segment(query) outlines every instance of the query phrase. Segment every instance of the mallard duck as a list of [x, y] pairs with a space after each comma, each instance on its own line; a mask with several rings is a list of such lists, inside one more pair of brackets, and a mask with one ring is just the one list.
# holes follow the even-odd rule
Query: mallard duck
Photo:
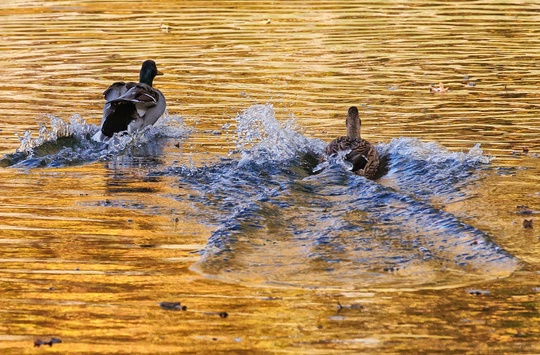
[[330, 142], [326, 148], [326, 152], [327, 156], [336, 154], [340, 151], [350, 151], [346, 156], [346, 160], [353, 164], [352, 170], [356, 175], [364, 176], [369, 179], [374, 179], [376, 175], [379, 164], [379, 157], [377, 151], [373, 145], [367, 141], [361, 138], [360, 134], [361, 122], [357, 107], [353, 106], [349, 108], [346, 121], [347, 135], [337, 138]]
[[156, 63], [152, 60], [146, 60], [142, 65], [140, 72], [139, 82], [117, 82], [112, 84], [103, 94], [106, 101], [100, 130], [93, 137], [94, 140], [101, 142], [107, 142], [115, 133], [125, 131], [132, 133], [144, 127], [152, 125], [159, 119], [164, 112], [166, 107], [166, 101], [162, 93], [158, 90], [152, 87], [153, 81], [156, 75], [163, 75], [157, 68]]

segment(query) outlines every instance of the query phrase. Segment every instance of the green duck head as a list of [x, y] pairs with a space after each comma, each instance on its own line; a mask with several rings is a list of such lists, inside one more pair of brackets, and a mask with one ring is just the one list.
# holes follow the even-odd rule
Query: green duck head
[[157, 70], [157, 68], [156, 63], [152, 60], [147, 60], [143, 62], [140, 72], [140, 77], [139, 82], [142, 83], [152, 86], [153, 82], [153, 78], [154, 79], [156, 75], [163, 75], [163, 73]]

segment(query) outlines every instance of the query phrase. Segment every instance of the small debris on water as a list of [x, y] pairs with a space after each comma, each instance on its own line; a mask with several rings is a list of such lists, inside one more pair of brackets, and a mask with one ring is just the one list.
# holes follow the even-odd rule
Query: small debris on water
[[347, 309], [353, 309], [360, 310], [364, 309], [364, 306], [360, 304], [356, 303], [355, 303], [348, 305], [343, 305], [338, 301], [337, 300], [338, 308], [338, 313], [342, 311], [340, 310]]
[[519, 205], [515, 207], [519, 210], [515, 213], [523, 215], [528, 215], [533, 214], [533, 211], [529, 209], [529, 206], [525, 205]]
[[523, 222], [523, 228], [528, 229], [532, 229], [533, 227], [533, 221], [531, 218], [530, 220], [524, 219]]
[[160, 25], [160, 29], [161, 31], [166, 33], [170, 32], [171, 28], [168, 24], [162, 23]]
[[51, 348], [53, 344], [57, 344], [62, 343], [62, 341], [61, 339], [52, 337], [48, 342], [44, 341], [43, 341], [39, 339], [34, 342], [34, 347], [39, 347], [42, 345], [49, 345]]
[[433, 93], [437, 93], [441, 94], [446, 92], [450, 89], [444, 86], [442, 82], [437, 86], [431, 85], [430, 88], [430, 92]]
[[529, 147], [527, 146], [516, 146], [518, 147], [514, 148], [518, 150], [513, 150], [512, 153], [514, 155], [528, 155], [529, 151]]
[[490, 291], [486, 290], [472, 289], [468, 289], [466, 290], [469, 294], [477, 296], [487, 296], [491, 295]]
[[514, 337], [528, 337], [528, 335], [527, 334], [522, 332], [523, 331], [518, 330], [516, 334], [515, 333]]
[[275, 300], [281, 300], [284, 298], [280, 297], [273, 297], [269, 296], [269, 297], [262, 298], [262, 300], [272, 301]]
[[160, 302], [159, 305], [161, 308], [165, 310], [177, 311], [181, 310], [186, 312], [187, 308], [186, 306], [182, 306], [180, 302]]
[[226, 318], [228, 317], [228, 313], [226, 312], [220, 312], [219, 314], [220, 318]]

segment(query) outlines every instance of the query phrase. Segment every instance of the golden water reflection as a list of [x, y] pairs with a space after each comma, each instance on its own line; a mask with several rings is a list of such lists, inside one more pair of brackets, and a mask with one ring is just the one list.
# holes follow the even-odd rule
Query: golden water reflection
[[[539, 107], [538, 68], [540, 5], [534, 2], [406, 1], [153, 1], [128, 3], [113, 1], [14, 0], [0, 4], [2, 77], [0, 153], [13, 153], [19, 144], [15, 134], [37, 129], [36, 122], [48, 122], [47, 114], [67, 118], [80, 113], [89, 123], [99, 124], [102, 107], [102, 91], [115, 80], [135, 80], [142, 59], [154, 58], [165, 75], [154, 83], [168, 97], [168, 112], [184, 117], [188, 126], [197, 127], [178, 153], [173, 141], [164, 151], [162, 160], [166, 166], [180, 155], [189, 155], [198, 166], [226, 154], [234, 142], [226, 135], [208, 135], [228, 122], [234, 127], [234, 115], [254, 103], [272, 102], [279, 120], [294, 116], [309, 136], [327, 140], [342, 133], [343, 112], [353, 103], [361, 108], [365, 136], [378, 143], [404, 136], [439, 142], [450, 149], [467, 151], [479, 142], [502, 174], [487, 174], [478, 186], [471, 187], [472, 198], [442, 207], [493, 237], [494, 241], [524, 262], [522, 269], [504, 280], [449, 289], [401, 290], [253, 287], [207, 279], [189, 269], [215, 226], [178, 219], [179, 213], [190, 214], [189, 205], [171, 198], [178, 193], [173, 176], [147, 180], [147, 166], [126, 168], [103, 163], [55, 169], [1, 169], [0, 223], [1, 347], [3, 353], [34, 353], [33, 341], [57, 336], [64, 342], [46, 350], [61, 353], [116, 353], [245, 352], [340, 353], [344, 351], [370, 353], [416, 352], [540, 353], [538, 257], [540, 250], [537, 228], [524, 229], [516, 205], [528, 205], [532, 211], [539, 211]], [[163, 301], [181, 301], [187, 311], [164, 311], [157, 305]], [[443, 95], [429, 94], [429, 86], [441, 82], [451, 90]], [[475, 295], [473, 290], [489, 290], [490, 295]]]

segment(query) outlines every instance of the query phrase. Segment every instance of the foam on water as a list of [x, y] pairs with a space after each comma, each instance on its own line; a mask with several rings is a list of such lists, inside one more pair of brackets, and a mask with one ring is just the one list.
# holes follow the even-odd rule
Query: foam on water
[[237, 153], [210, 166], [171, 168], [163, 173], [179, 176], [179, 200], [189, 201], [199, 222], [203, 221], [215, 228], [194, 269], [208, 276], [232, 282], [308, 287], [325, 287], [353, 289], [377, 287], [394, 288], [443, 287], [507, 276], [517, 268], [518, 261], [491, 241], [489, 235], [462, 222], [459, 218], [434, 206], [431, 201], [440, 197], [450, 201], [466, 197], [467, 186], [478, 181], [478, 172], [490, 162], [477, 146], [467, 153], [449, 151], [440, 145], [411, 138], [394, 139], [390, 143], [376, 145], [380, 155], [384, 160], [388, 174], [377, 182], [351, 174], [349, 166], [337, 160], [329, 160], [320, 173], [313, 175], [313, 169], [320, 163], [325, 145], [322, 141], [305, 137], [292, 122], [281, 123], [275, 119], [271, 105], [255, 105], [238, 116]]
[[7, 167], [11, 166], [31, 168], [38, 167], [58, 167], [88, 163], [96, 161], [107, 161], [131, 154], [136, 150], [139, 155], [153, 155], [160, 150], [158, 141], [162, 138], [186, 138], [192, 130], [185, 126], [181, 117], [175, 115], [171, 116], [167, 115], [161, 118], [156, 124], [132, 135], [126, 133], [116, 134], [106, 143], [95, 142], [91, 138], [100, 127], [88, 123], [79, 115], [74, 115], [67, 122], [55, 116], [49, 116], [50, 125], [39, 124], [38, 136], [34, 138], [31, 129], [19, 136], [20, 144], [15, 153], [5, 155], [0, 161], [0, 166]]

